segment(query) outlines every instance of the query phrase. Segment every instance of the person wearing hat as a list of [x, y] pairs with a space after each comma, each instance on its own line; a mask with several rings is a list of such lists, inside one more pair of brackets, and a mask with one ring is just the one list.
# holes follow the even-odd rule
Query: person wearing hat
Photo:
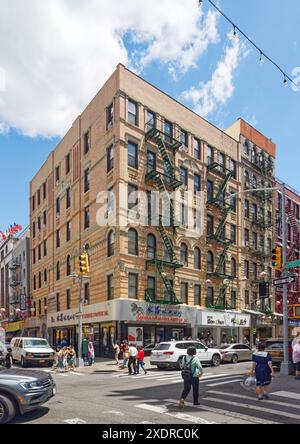
[[275, 376], [274, 370], [272, 364], [272, 359], [270, 354], [265, 351], [265, 343], [260, 342], [257, 347], [257, 351], [253, 353], [253, 357], [252, 359], [253, 363], [251, 373], [250, 371], [250, 376], [253, 376], [255, 372], [257, 390], [258, 400], [269, 399], [268, 390], [271, 384], [272, 380]]

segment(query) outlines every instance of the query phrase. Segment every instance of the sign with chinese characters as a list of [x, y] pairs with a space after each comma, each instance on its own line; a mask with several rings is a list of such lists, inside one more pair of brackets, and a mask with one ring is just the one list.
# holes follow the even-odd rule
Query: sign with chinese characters
[[206, 326], [219, 327], [217, 326], [224, 327], [229, 327], [233, 328], [238, 327], [250, 327], [250, 322], [251, 318], [250, 315], [246, 315], [232, 312], [233, 313], [225, 312], [220, 312], [200, 311], [200, 317], [199, 322], [198, 320], [199, 325]]

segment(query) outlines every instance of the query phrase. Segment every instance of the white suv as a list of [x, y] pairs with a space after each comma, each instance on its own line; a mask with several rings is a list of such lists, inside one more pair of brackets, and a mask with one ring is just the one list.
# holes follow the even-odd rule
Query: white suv
[[183, 363], [183, 357], [187, 355], [187, 349], [190, 347], [195, 347], [197, 351], [197, 355], [199, 359], [202, 364], [209, 364], [213, 366], [219, 366], [222, 360], [222, 356], [219, 350], [214, 348], [208, 348], [198, 341], [172, 341], [168, 342], [163, 342], [159, 344], [155, 347], [151, 353], [150, 358], [150, 364], [155, 365], [159, 368], [171, 368], [182, 369]]

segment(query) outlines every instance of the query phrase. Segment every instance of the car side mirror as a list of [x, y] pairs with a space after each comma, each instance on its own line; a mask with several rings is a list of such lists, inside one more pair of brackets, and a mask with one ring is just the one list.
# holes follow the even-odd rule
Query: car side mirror
[[205, 351], [209, 350], [208, 349], [207, 345], [206, 347], [205, 345]]

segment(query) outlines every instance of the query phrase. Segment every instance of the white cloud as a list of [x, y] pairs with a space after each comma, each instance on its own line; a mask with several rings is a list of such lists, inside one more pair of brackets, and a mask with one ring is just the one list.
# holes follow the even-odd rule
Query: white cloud
[[[6, 72], [6, 90], [0, 93], [0, 120], [3, 128], [15, 128], [25, 135], [50, 137], [64, 134], [72, 122], [120, 62], [140, 72], [152, 62], [158, 61], [164, 64], [174, 79], [196, 65], [199, 58], [205, 51], [210, 43], [216, 43], [218, 39], [216, 14], [211, 12], [204, 17], [197, 0], [161, 0], [157, 3], [146, 0], [85, 0], [52, 0], [47, 2], [39, 0], [0, 0], [0, 65]], [[128, 54], [125, 44], [125, 38], [129, 35], [135, 44], [136, 51]]]
[[217, 64], [216, 68], [212, 75], [211, 79], [207, 83], [201, 82], [197, 87], [193, 87], [188, 90], [183, 92], [181, 96], [183, 100], [191, 103], [197, 113], [204, 117], [207, 117], [213, 113], [219, 111], [219, 107], [226, 104], [231, 98], [235, 89], [234, 84], [234, 75], [240, 60], [248, 54], [246, 46], [239, 38], [234, 38], [231, 34], [228, 36], [229, 41], [224, 50], [224, 53], [221, 60]]

